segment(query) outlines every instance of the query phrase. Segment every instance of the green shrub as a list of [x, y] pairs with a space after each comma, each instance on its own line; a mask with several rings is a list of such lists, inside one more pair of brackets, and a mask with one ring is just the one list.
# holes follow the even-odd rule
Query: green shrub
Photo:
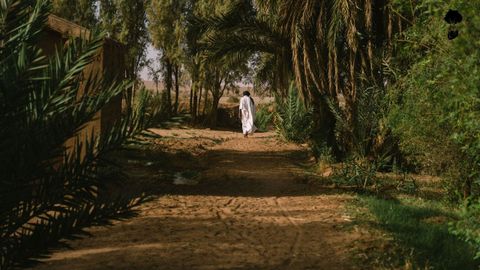
[[255, 121], [255, 125], [258, 129], [260, 132], [264, 132], [268, 130], [273, 123], [273, 112], [269, 111], [270, 106], [266, 105], [260, 107], [260, 108], [256, 113]]
[[[400, 140], [400, 148], [410, 163], [429, 173], [441, 175], [450, 200], [457, 201], [467, 197], [480, 197], [480, 52], [478, 48], [478, 36], [480, 36], [480, 18], [477, 13], [480, 8], [480, 1], [455, 0], [448, 3], [440, 1], [426, 1], [419, 4], [415, 24], [399, 38], [395, 45], [396, 54], [394, 60], [393, 76], [394, 84], [390, 87], [389, 96], [391, 107], [389, 118], [389, 124], [393, 132]], [[460, 221], [451, 224], [450, 229], [454, 234], [474, 246], [477, 250], [476, 257], [480, 258], [480, 229], [479, 225], [480, 209], [478, 202], [464, 208]], [[448, 26], [442, 18], [449, 9], [459, 9], [465, 20], [456, 26], [461, 34], [454, 40], [447, 40]]]
[[[364, 192], [372, 192], [378, 195], [385, 195], [384, 192], [391, 190], [407, 194], [413, 194], [417, 192], [418, 187], [414, 178], [405, 173], [395, 172], [396, 177], [389, 177], [378, 172], [385, 167], [385, 164], [389, 159], [389, 158], [382, 157], [372, 160], [362, 157], [356, 157], [358, 158], [352, 157], [347, 159], [332, 172], [334, 172], [331, 178], [332, 182], [340, 186], [354, 187], [357, 191]], [[324, 162], [321, 160], [320, 165]]]
[[[400, 147], [410, 162], [429, 172], [442, 175], [452, 197], [480, 196], [479, 182], [480, 178], [480, 54], [478, 48], [478, 36], [480, 36], [480, 29], [474, 25], [480, 25], [480, 18], [476, 12], [480, 7], [480, 2], [458, 0], [447, 4], [439, 1], [421, 3], [417, 10], [419, 12], [416, 24], [403, 35], [396, 44], [395, 75], [396, 83], [390, 88], [391, 110], [389, 117], [389, 123], [394, 133], [400, 140]], [[443, 20], [444, 13], [451, 8], [459, 9], [466, 19], [458, 27], [461, 35], [455, 40], [447, 40], [448, 26]]]
[[316, 158], [318, 162], [320, 167], [325, 167], [329, 166], [334, 163], [335, 163], [336, 160], [333, 154], [333, 152], [332, 148], [327, 146], [326, 143], [320, 144], [320, 145], [316, 143], [311, 143], [311, 150], [313, 154]]
[[478, 199], [476, 202], [471, 204], [464, 207], [461, 213], [460, 220], [456, 222], [450, 223], [450, 231], [459, 237], [463, 240], [471, 244], [475, 248], [476, 252], [475, 259], [480, 259], [480, 202]]
[[385, 136], [384, 114], [386, 114], [385, 97], [385, 92], [383, 88], [378, 86], [372, 86], [357, 90], [359, 91], [350, 117], [346, 109], [341, 107], [336, 101], [330, 99], [328, 103], [330, 108], [334, 115], [336, 120], [335, 127], [335, 136], [339, 150], [347, 156], [355, 155], [360, 156], [369, 156], [373, 157], [385, 153], [379, 153], [375, 147], [379, 148], [380, 144], [377, 138], [382, 137], [383, 140]]
[[171, 115], [168, 108], [168, 100], [165, 92], [159, 93], [153, 93], [149, 91], [145, 92], [148, 97], [148, 102], [146, 105], [146, 111], [149, 115], [152, 122], [151, 124], [159, 124], [166, 120], [170, 118]]
[[306, 108], [299, 95], [294, 83], [291, 83], [289, 90], [288, 96], [285, 101], [278, 97], [276, 99], [275, 114], [274, 121], [277, 133], [283, 138], [288, 141], [300, 143], [306, 142], [310, 137], [312, 129], [312, 111]]
[[378, 168], [375, 163], [369, 161], [364, 159], [352, 159], [354, 158], [345, 160], [340, 169], [336, 171], [332, 178], [333, 182], [338, 185], [344, 186], [354, 186], [358, 190], [365, 191], [369, 187], [373, 186], [378, 189], [379, 185], [379, 178], [376, 176]]

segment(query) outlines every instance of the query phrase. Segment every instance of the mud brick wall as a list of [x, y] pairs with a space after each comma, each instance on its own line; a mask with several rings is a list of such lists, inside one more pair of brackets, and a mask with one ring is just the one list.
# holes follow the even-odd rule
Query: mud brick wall
[[[90, 34], [89, 30], [57, 16], [50, 15], [42, 37], [39, 41], [38, 45], [47, 56], [53, 56], [57, 50], [65, 46], [65, 43], [72, 38], [87, 38]], [[125, 49], [122, 44], [110, 39], [105, 39], [105, 43], [98, 53], [94, 61], [84, 71], [83, 77], [86, 78], [92, 74], [107, 76], [111, 79], [123, 80], [126, 76], [124, 59]], [[92, 134], [96, 137], [108, 131], [115, 123], [121, 119], [122, 103], [122, 95], [119, 95], [97, 113], [89, 123], [73, 137], [68, 140], [65, 145], [70, 152], [79, 140], [83, 144], [91, 138]], [[85, 148], [82, 148], [82, 156], [84, 156]], [[83, 94], [84, 89], [79, 92]]]

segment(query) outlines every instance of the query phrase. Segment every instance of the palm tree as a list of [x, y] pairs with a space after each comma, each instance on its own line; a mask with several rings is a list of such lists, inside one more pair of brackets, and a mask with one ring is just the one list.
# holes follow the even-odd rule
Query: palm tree
[[[305, 100], [314, 110], [317, 137], [331, 146], [335, 146], [335, 138], [334, 134], [335, 120], [334, 114], [328, 104], [328, 98], [338, 104], [337, 97], [342, 95], [345, 99], [345, 116], [350, 128], [354, 127], [356, 106], [358, 106], [358, 92], [370, 85], [380, 84], [382, 77], [382, 67], [381, 62], [389, 46], [387, 46], [394, 30], [394, 20], [400, 20], [392, 14], [390, 2], [382, 0], [336, 0], [328, 1], [306, 0], [257, 0], [253, 9], [256, 16], [245, 19], [241, 16], [233, 16], [234, 11], [210, 23], [210, 27], [216, 30], [218, 34], [211, 38], [208, 49], [218, 55], [245, 50], [268, 53], [281, 60], [270, 66], [282, 67], [286, 66], [293, 72], [297, 86], [301, 91]], [[349, 151], [354, 143], [353, 135], [345, 135], [352, 137], [348, 140], [350, 145], [345, 147]], [[237, 3], [237, 9], [242, 10], [242, 4]], [[351, 129], [348, 133], [353, 134]], [[272, 37], [282, 37], [277, 39]]]
[[202, 43], [203, 54], [212, 61], [224, 60], [225, 61], [232, 61], [232, 59], [246, 59], [253, 58], [256, 63], [255, 81], [257, 85], [266, 84], [266, 87], [286, 97], [288, 94], [289, 83], [293, 75], [292, 64], [291, 50], [288, 36], [284, 35], [277, 27], [274, 15], [266, 13], [260, 13], [253, 5], [251, 1], [231, 1], [230, 6], [223, 15], [204, 18], [199, 22], [200, 27], [205, 34]]
[[[279, 15], [280, 27], [290, 37], [296, 82], [306, 98], [312, 101], [317, 106], [317, 112], [324, 112], [318, 116], [325, 120], [320, 122], [328, 122], [332, 115], [325, 109], [327, 105], [324, 100], [325, 96], [335, 101], [340, 94], [344, 97], [346, 102], [345, 110], [348, 124], [353, 128], [358, 92], [365, 85], [373, 85], [381, 80], [381, 67], [379, 63], [383, 55], [383, 46], [388, 38], [392, 36], [391, 17], [388, 1], [366, 0], [357, 1], [347, 0], [321, 1], [309, 0], [258, 0], [258, 8], [275, 12]], [[326, 123], [321, 125], [323, 129], [327, 126], [334, 127]]]
[[[107, 214], [117, 213], [126, 204], [116, 205], [114, 201], [100, 202], [98, 195], [101, 191], [98, 171], [102, 164], [101, 160], [109, 150], [120, 145], [128, 138], [143, 128], [143, 104], [101, 135], [87, 134], [87, 139], [77, 135], [101, 108], [128, 87], [131, 83], [120, 79], [104, 77], [97, 73], [85, 78], [85, 68], [93, 62], [103, 43], [103, 35], [93, 35], [83, 40], [70, 40], [64, 49], [60, 50], [50, 59], [36, 45], [43, 32], [50, 9], [50, 2], [46, 0], [0, 0], [0, 6], [0, 108], [0, 199], [0, 268], [11, 266], [15, 262], [34, 254], [34, 249], [56, 240], [62, 236]], [[66, 149], [66, 141], [71, 138], [78, 138], [71, 149]]]

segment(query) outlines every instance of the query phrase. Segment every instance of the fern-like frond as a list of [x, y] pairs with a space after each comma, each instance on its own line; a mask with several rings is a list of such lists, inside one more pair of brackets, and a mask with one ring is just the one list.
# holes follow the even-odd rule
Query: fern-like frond
[[312, 129], [312, 113], [311, 109], [306, 109], [302, 100], [293, 82], [292, 82], [289, 89], [289, 93], [286, 99], [276, 95], [276, 104], [275, 125], [277, 133], [286, 140], [301, 143], [307, 141], [310, 137]]

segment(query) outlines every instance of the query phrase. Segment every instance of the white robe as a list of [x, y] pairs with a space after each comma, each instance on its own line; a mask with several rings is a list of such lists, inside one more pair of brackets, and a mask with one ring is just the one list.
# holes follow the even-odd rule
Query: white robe
[[239, 106], [241, 117], [243, 134], [253, 134], [257, 129], [254, 124], [255, 118], [255, 104], [254, 104], [249, 96], [243, 96], [240, 101], [240, 106]]

